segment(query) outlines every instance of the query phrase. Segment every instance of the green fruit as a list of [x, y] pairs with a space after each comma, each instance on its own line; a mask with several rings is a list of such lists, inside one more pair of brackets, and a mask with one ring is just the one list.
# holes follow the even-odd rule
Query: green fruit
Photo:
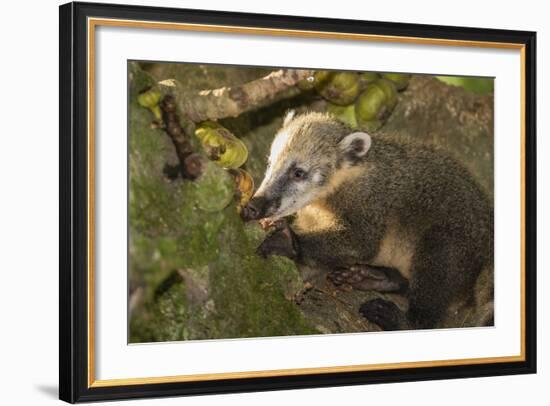
[[359, 84], [361, 89], [365, 89], [367, 85], [374, 82], [380, 78], [380, 75], [376, 72], [363, 72], [359, 74]]
[[254, 181], [252, 177], [249, 173], [239, 167], [238, 169], [229, 170], [234, 177], [237, 190], [236, 196], [238, 197], [238, 210], [240, 211], [242, 207], [246, 205], [252, 196], [254, 192]]
[[143, 107], [150, 108], [155, 106], [159, 104], [161, 96], [160, 92], [157, 91], [152, 89], [150, 89], [138, 95], [138, 103]]
[[246, 161], [248, 157], [248, 151], [246, 145], [239, 139], [232, 134], [229, 130], [215, 122], [208, 121], [203, 123], [195, 130], [195, 134], [199, 139], [209, 158], [217, 164], [225, 168], [237, 168], [243, 165]]
[[384, 91], [381, 87], [371, 84], [363, 91], [355, 103], [356, 117], [359, 125], [367, 121], [377, 120], [381, 110], [383, 109], [387, 97]]
[[375, 85], [381, 88], [384, 92], [387, 98], [387, 109], [388, 113], [391, 113], [396, 105], [398, 100], [397, 95], [397, 90], [393, 82], [385, 79], [380, 79], [374, 83]]
[[307, 91], [315, 88], [316, 83], [315, 76], [313, 75], [301, 80], [297, 83], [297, 86], [300, 90]]
[[351, 72], [335, 72], [330, 74], [330, 75], [324, 84], [320, 85], [318, 89], [323, 98], [335, 104], [342, 105], [347, 105], [352, 103], [357, 97], [360, 92], [358, 74]]
[[198, 207], [202, 210], [208, 212], [214, 212], [222, 210], [230, 204], [233, 199], [234, 193], [234, 182], [230, 175], [226, 171], [214, 164], [208, 161], [201, 176], [192, 183], [196, 189], [196, 202]]
[[153, 114], [157, 120], [162, 120], [162, 113], [159, 104], [161, 98], [161, 94], [157, 90], [150, 89], [144, 92], [143, 92], [138, 96], [137, 100], [139, 105], [146, 108], [150, 109]]
[[395, 87], [392, 83], [384, 79], [380, 79], [366, 87], [357, 100], [355, 104], [355, 110], [357, 122], [359, 127], [368, 131], [374, 131], [381, 127], [393, 110], [397, 102], [397, 95]]
[[248, 157], [248, 151], [246, 146], [243, 142], [236, 138], [235, 137], [235, 141], [227, 144], [225, 152], [220, 155], [218, 160], [214, 161], [218, 164], [224, 168], [237, 168], [243, 165], [246, 161]]
[[316, 71], [313, 75], [301, 80], [297, 83], [297, 87], [303, 91], [307, 91], [313, 89], [318, 89], [322, 87], [326, 82], [329, 78], [333, 72], [327, 71]]
[[353, 129], [357, 128], [357, 123], [355, 109], [355, 105], [353, 104], [346, 106], [339, 106], [328, 102], [327, 112], [332, 115], [337, 119], [348, 125], [349, 127]]
[[332, 76], [334, 72], [323, 70], [319, 71], [316, 71], [314, 75], [314, 87], [318, 90], [320, 90]]
[[393, 82], [395, 86], [398, 91], [404, 90], [408, 85], [410, 79], [412, 75], [411, 74], [389, 73], [384, 73], [383, 72], [382, 77]]

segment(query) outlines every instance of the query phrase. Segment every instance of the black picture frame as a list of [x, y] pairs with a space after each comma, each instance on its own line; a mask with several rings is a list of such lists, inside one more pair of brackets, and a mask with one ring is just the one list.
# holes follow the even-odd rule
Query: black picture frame
[[[60, 248], [59, 300], [60, 334], [59, 351], [60, 355], [59, 396], [63, 401], [74, 402], [167, 396], [243, 392], [442, 379], [536, 373], [536, 33], [532, 32], [349, 20], [254, 14], [197, 10], [87, 3], [68, 3], [60, 7], [60, 31], [59, 35], [60, 63]], [[524, 186], [525, 268], [525, 357], [522, 361], [464, 365], [407, 368], [358, 372], [346, 372], [185, 382], [140, 384], [106, 387], [89, 386], [88, 373], [88, 281], [86, 277], [88, 263], [87, 226], [87, 211], [89, 199], [87, 188], [87, 52], [87, 17], [201, 24], [347, 33], [519, 44], [523, 46], [525, 54], [524, 81], [525, 182]]]

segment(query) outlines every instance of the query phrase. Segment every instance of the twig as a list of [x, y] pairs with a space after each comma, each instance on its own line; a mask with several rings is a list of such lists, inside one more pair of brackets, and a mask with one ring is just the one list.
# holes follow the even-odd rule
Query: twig
[[179, 122], [179, 118], [176, 112], [176, 105], [173, 96], [168, 95], [163, 98], [161, 103], [161, 107], [163, 115], [164, 129], [171, 139], [175, 148], [180, 164], [182, 176], [189, 179], [194, 179], [200, 176], [203, 170], [204, 163], [201, 156], [194, 152], [188, 136], [185, 133]]

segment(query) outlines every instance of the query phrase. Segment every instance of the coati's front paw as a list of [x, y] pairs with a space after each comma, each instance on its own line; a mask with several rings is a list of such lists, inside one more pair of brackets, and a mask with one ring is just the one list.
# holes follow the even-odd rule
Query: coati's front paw
[[401, 275], [397, 269], [384, 267], [365, 265], [355, 265], [345, 269], [337, 269], [330, 272], [327, 276], [328, 280], [338, 287], [351, 287], [360, 290], [372, 290], [380, 292], [398, 292], [406, 290], [408, 286], [408, 281]]
[[294, 233], [289, 226], [285, 224], [269, 235], [266, 238], [258, 248], [257, 253], [264, 257], [271, 255], [275, 255], [284, 256], [294, 260], [298, 258], [299, 254], [299, 248], [297, 239]]
[[399, 330], [406, 329], [408, 325], [405, 314], [399, 309], [395, 303], [379, 298], [368, 301], [362, 304], [359, 309], [360, 314], [369, 321], [375, 323], [384, 331]]

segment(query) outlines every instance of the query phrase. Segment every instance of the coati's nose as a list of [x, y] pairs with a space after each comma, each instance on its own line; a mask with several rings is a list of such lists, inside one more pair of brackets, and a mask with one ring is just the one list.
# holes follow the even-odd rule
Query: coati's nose
[[266, 202], [266, 198], [260, 196], [257, 197], [253, 197], [248, 203], [241, 211], [241, 216], [245, 221], [261, 219], [265, 211]]

